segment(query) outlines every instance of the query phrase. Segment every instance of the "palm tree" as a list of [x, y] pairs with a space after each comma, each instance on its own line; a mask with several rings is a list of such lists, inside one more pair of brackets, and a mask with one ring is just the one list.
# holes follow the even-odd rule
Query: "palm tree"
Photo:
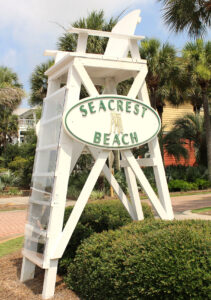
[[150, 100], [152, 107], [157, 110], [162, 120], [163, 108], [165, 104], [165, 100], [167, 100], [173, 104], [177, 105], [183, 102], [183, 93], [186, 82], [185, 78], [183, 74], [182, 64], [179, 58], [176, 57], [176, 51], [174, 47], [168, 44], [161, 45], [158, 39], [145, 39], [141, 44], [140, 50], [140, 54], [143, 59], [147, 59], [148, 69], [148, 73], [146, 77], [146, 81], [149, 92]]
[[[45, 98], [47, 90], [47, 78], [44, 73], [49, 67], [53, 65], [53, 61], [50, 60], [45, 63], [43, 63], [37, 66], [32, 74], [30, 81], [31, 89], [30, 103], [33, 107], [33, 105], [42, 104], [43, 98]], [[118, 18], [112, 18], [108, 21], [105, 19], [103, 10], [98, 11], [100, 12], [94, 11], [88, 14], [87, 18], [83, 18], [71, 24], [71, 26], [79, 28], [86, 28], [98, 30], [111, 31], [114, 26], [118, 20]], [[59, 39], [57, 44], [58, 46], [58, 50], [65, 51], [76, 51], [77, 41], [77, 34], [71, 34], [65, 31], [65, 32]], [[103, 53], [105, 50], [107, 42], [106, 38], [95, 37], [93, 36], [89, 36], [87, 44], [87, 52], [92, 53]], [[82, 85], [81, 98], [87, 97], [88, 95], [84, 87]]]
[[12, 115], [13, 110], [19, 105], [21, 101], [25, 94], [23, 90], [21, 85], [18, 80], [17, 74], [13, 72], [13, 71], [6, 67], [1, 66], [0, 69], [0, 147], [3, 147], [5, 149], [7, 142], [11, 142], [12, 138], [17, 136], [17, 132], [18, 126], [17, 116]]
[[169, 27], [169, 28], [177, 33], [187, 29], [189, 36], [199, 37], [206, 33], [206, 29], [211, 26], [211, 0], [187, 0], [183, 1], [179, 0], [159, 0], [157, 1], [162, 2], [163, 6], [163, 17], [165, 22]]
[[29, 101], [32, 106], [42, 104], [42, 102], [46, 95], [47, 91], [47, 76], [45, 75], [45, 71], [53, 65], [54, 61], [52, 60], [48, 60], [48, 61], [39, 65], [37, 65], [34, 71], [31, 76], [30, 81], [31, 93]]
[[196, 158], [196, 163], [205, 165], [207, 164], [206, 157], [206, 143], [204, 127], [204, 119], [201, 115], [197, 114], [188, 114], [184, 116], [175, 120], [173, 128], [163, 137], [163, 142], [165, 151], [170, 155], [174, 156], [177, 161], [179, 161], [181, 157], [188, 159], [189, 156], [187, 148], [183, 147], [188, 143], [193, 145], [195, 150]]
[[183, 56], [185, 60], [186, 64], [186, 69], [190, 79], [191, 86], [196, 86], [200, 87], [201, 91], [201, 98], [203, 106], [204, 112], [204, 119], [206, 136], [207, 154], [207, 158], [209, 177], [211, 183], [211, 127], [209, 105], [209, 100], [211, 81], [211, 42], [204, 43], [200, 38], [194, 42], [188, 42], [183, 50]]
[[18, 80], [17, 74], [13, 72], [13, 71], [6, 67], [0, 66], [0, 105], [6, 106], [8, 108], [12, 110], [13, 110], [19, 105], [21, 101], [24, 96], [25, 95], [21, 85]]
[[[106, 21], [103, 10], [99, 10], [101, 11], [91, 11], [86, 18], [82, 18], [75, 22], [71, 24], [72, 27], [81, 28], [85, 28], [97, 30], [107, 31], [111, 31], [117, 22], [119, 18], [120, 17], [114, 18], [110, 18], [110, 20]], [[93, 36], [89, 36], [88, 38], [87, 45], [87, 52], [90, 53], [103, 54], [105, 50], [108, 39], [106, 38], [97, 37]], [[59, 50], [64, 51], [76, 51], [77, 41], [77, 35], [75, 34], [71, 34], [67, 32], [65, 32], [63, 36], [60, 37], [58, 43], [57, 42], [58, 48]]]

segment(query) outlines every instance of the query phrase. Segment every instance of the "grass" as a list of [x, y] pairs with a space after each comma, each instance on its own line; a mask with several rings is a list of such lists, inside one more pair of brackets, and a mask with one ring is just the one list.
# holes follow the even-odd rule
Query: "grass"
[[22, 237], [20, 237], [4, 242], [0, 244], [0, 257], [1, 257], [16, 251], [22, 248], [24, 239], [23, 235]]
[[198, 213], [207, 212], [211, 211], [211, 207], [203, 207], [205, 208], [201, 208], [192, 210], [192, 213]]

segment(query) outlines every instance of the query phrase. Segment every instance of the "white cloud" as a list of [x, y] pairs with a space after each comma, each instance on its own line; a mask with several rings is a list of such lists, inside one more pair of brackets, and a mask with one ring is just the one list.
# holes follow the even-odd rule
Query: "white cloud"
[[5, 66], [10, 67], [12, 68], [16, 66], [17, 60], [17, 53], [15, 49], [11, 49], [11, 47], [5, 54], [4, 56], [0, 58], [0, 64]]

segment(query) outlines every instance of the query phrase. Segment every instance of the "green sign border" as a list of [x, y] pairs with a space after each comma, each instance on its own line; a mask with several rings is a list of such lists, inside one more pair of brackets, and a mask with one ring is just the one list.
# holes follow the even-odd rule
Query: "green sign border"
[[[159, 116], [157, 112], [151, 107], [135, 99], [134, 99], [119, 95], [111, 96], [113, 95], [100, 95], [100, 96], [92, 98], [93, 97], [84, 98], [84, 99], [79, 101], [79, 102], [69, 109], [64, 118], [64, 122], [63, 123], [65, 128], [71, 136], [72, 137], [78, 141], [82, 142], [83, 144], [90, 145], [96, 148], [108, 149], [111, 150], [130, 149], [140, 146], [145, 144], [154, 138], [159, 132], [161, 128], [161, 121]], [[129, 100], [133, 102], [135, 102], [144, 106], [153, 112], [156, 117], [157, 117], [159, 126], [155, 134], [148, 139], [143, 142], [131, 145], [127, 147], [128, 146], [121, 146], [117, 147], [97, 145], [83, 140], [74, 134], [69, 128], [67, 124], [67, 118], [69, 114], [74, 108], [79, 106], [84, 103], [91, 101], [95, 101], [103, 98], [104, 99], [108, 98], [119, 99]]]

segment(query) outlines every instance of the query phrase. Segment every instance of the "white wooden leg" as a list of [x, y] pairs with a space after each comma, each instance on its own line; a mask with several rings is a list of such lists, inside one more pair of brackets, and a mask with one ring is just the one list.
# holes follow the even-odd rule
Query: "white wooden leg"
[[122, 154], [128, 162], [131, 168], [132, 169], [143, 188], [152, 204], [157, 212], [161, 219], [164, 219], [169, 220], [170, 218], [168, 217], [166, 212], [160, 203], [158, 198], [152, 188], [136, 160], [130, 150], [124, 150], [126, 151], [122, 151]]
[[50, 262], [50, 266], [49, 268], [45, 270], [44, 285], [43, 284], [42, 298], [45, 299], [49, 299], [53, 297], [54, 295], [56, 279], [57, 270], [58, 264], [58, 260], [51, 260]]
[[25, 257], [23, 257], [22, 267], [21, 271], [21, 275], [20, 280], [21, 282], [25, 282], [26, 281], [34, 278], [35, 268], [35, 264], [30, 261]]
[[73, 144], [72, 149], [71, 159], [70, 174], [71, 174], [81, 154], [84, 148], [84, 144], [82, 144], [76, 141], [72, 141]]
[[[130, 215], [133, 220], [137, 220], [133, 207], [127, 197], [123, 191], [115, 178], [106, 164], [105, 164], [102, 171], [108, 181], [113, 188], [118, 197]], [[99, 151], [97, 149], [89, 147], [89, 150], [96, 161]]]
[[169, 191], [164, 168], [161, 154], [158, 139], [156, 138], [148, 144], [151, 156], [155, 157], [156, 159], [156, 166], [153, 167], [156, 182], [156, 186], [157, 186], [159, 198], [163, 206], [166, 211], [169, 218], [169, 219], [173, 219], [174, 217]]
[[68, 220], [64, 229], [55, 246], [55, 249], [52, 251], [51, 258], [52, 259], [60, 258], [62, 256], [65, 249], [69, 241], [81, 215], [97, 180], [109, 154], [109, 151], [101, 151], [92, 169], [82, 190], [78, 199]]
[[136, 215], [136, 220], [143, 220], [144, 218], [143, 212], [142, 208], [139, 194], [136, 180], [135, 176], [133, 172], [130, 167], [126, 167], [124, 168], [126, 179], [128, 186], [130, 197], [131, 200], [134, 208], [134, 211]]

